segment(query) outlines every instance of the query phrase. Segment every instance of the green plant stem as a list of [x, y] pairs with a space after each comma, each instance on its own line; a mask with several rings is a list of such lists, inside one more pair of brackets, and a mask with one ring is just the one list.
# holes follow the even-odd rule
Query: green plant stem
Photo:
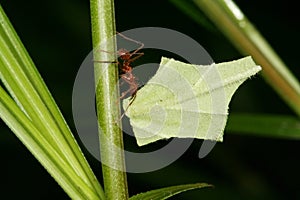
[[116, 53], [115, 29], [114, 6], [113, 0], [90, 0], [91, 13], [92, 33], [94, 56], [94, 60], [99, 62], [94, 62], [95, 72], [96, 98], [97, 104], [97, 110], [100, 144], [100, 150], [102, 166], [104, 185], [105, 193], [108, 200], [115, 200], [128, 199], [128, 195], [127, 182], [125, 170], [125, 164], [123, 150], [123, 139], [120, 122], [119, 90], [118, 89], [118, 67], [116, 63], [110, 63], [110, 61], [116, 61]]
[[263, 69], [262, 74], [267, 81], [279, 94], [295, 112], [300, 117], [300, 86], [297, 80], [290, 72], [283, 62], [253, 25], [249, 21], [234, 3], [232, 0], [193, 0], [203, 11], [242, 53], [251, 55], [258, 64], [262, 66]]

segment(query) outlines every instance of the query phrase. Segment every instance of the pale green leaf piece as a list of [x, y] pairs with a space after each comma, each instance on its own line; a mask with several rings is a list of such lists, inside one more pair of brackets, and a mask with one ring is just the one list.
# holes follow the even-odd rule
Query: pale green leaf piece
[[212, 187], [212, 185], [205, 183], [197, 183], [193, 184], [189, 184], [174, 186], [158, 189], [149, 191], [144, 193], [138, 194], [128, 199], [130, 200], [164, 200], [177, 194], [190, 190], [194, 189], [198, 189], [208, 187]]
[[248, 78], [254, 75], [261, 70], [261, 67], [256, 65], [250, 56], [234, 61], [208, 65], [196, 65], [184, 63], [173, 59], [162, 57], [159, 68], [154, 76], [149, 80], [147, 84], [138, 91], [134, 99], [130, 98], [124, 99], [123, 106], [126, 116], [129, 117], [132, 128], [139, 146], [145, 145], [163, 139], [168, 139], [173, 137], [182, 138], [193, 138], [217, 141], [223, 141], [223, 132], [226, 124], [228, 113], [228, 106], [234, 93], [241, 84]]

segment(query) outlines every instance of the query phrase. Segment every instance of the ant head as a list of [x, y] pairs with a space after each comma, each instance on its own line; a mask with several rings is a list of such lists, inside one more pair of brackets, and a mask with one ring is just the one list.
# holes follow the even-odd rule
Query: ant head
[[120, 58], [124, 60], [125, 58], [125, 60], [128, 59], [129, 59], [128, 56], [130, 57], [130, 52], [127, 50], [123, 48], [122, 48], [118, 50], [118, 54], [120, 57]]
[[123, 48], [122, 48], [118, 50], [118, 55], [121, 56], [125, 55], [129, 53], [129, 51]]

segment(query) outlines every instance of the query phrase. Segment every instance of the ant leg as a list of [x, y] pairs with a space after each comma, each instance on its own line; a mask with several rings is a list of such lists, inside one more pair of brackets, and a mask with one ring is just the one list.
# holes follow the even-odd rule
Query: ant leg
[[120, 118], [120, 122], [121, 121], [128, 109], [131, 104], [132, 104], [136, 97], [136, 94], [134, 94], [130, 100], [130, 101], [123, 113]]
[[133, 54], [133, 53], [130, 55], [138, 55], [134, 57], [129, 59], [128, 62], [132, 62], [144, 55], [144, 53], [142, 52], [138, 53]]
[[[119, 62], [117, 61], [100, 61], [94, 60], [94, 62], [99, 63], [118, 63], [119, 65]], [[97, 51], [105, 52], [106, 53], [110, 54], [119, 55], [115, 52], [113, 52], [100, 49], [97, 49]]]
[[120, 86], [124, 85], [125, 81], [120, 81], [119, 86]]
[[99, 51], [112, 54], [116, 54], [116, 52], [108, 51], [100, 49], [96, 50]]
[[117, 33], [118, 35], [129, 41], [131, 41], [135, 43], [140, 45], [140, 47], [135, 50], [132, 54], [135, 54], [144, 47], [144, 43], [141, 42], [130, 38], [118, 32]]
[[[122, 93], [121, 95], [116, 103], [119, 103], [120, 100], [124, 98], [127, 94], [132, 92], [132, 94], [135, 94], [136, 92], [136, 87], [130, 87], [129, 89], [123, 92]], [[127, 78], [123, 76], [125, 75], [121, 75], [121, 77], [123, 81], [120, 85], [121, 85], [125, 83], [126, 83], [130, 84], [131, 82], [127, 79], [125, 79]]]
[[117, 61], [100, 61], [94, 60], [94, 62], [99, 63], [120, 63]]
[[127, 91], [123, 92], [119, 98], [119, 99], [123, 99], [128, 93], [132, 92], [133, 89], [128, 89]]
[[129, 88], [129, 89], [123, 92], [122, 93], [119, 99], [123, 99], [128, 93], [131, 93], [133, 98], [133, 95], [134, 97], [137, 91], [138, 87], [137, 85], [132, 83], [131, 80], [128, 79], [125, 75], [124, 73], [121, 77], [124, 82], [128, 83], [130, 87]]
[[[127, 111], [129, 107], [133, 102], [136, 96], [136, 91], [132, 93], [134, 94], [130, 100], [130, 101], [126, 108], [120, 117], [119, 121], [121, 121]], [[116, 104], [118, 104], [120, 101], [122, 99], [129, 93], [133, 90], [132, 89], [128, 89], [126, 92], [122, 93], [122, 94], [118, 100], [117, 100]]]

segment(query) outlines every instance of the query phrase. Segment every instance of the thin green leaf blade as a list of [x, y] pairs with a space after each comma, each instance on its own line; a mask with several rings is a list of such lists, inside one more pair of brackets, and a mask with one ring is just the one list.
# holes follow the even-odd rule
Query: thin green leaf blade
[[212, 185], [205, 183], [198, 183], [194, 184], [189, 184], [174, 186], [164, 188], [153, 190], [143, 193], [138, 194], [128, 199], [131, 200], [162, 200], [167, 199], [171, 197], [180, 193], [185, 192], [191, 190], [205, 188], [209, 187], [213, 187]]
[[263, 67], [263, 76], [269, 84], [294, 111], [300, 117], [300, 85], [298, 81], [285, 64], [266, 40], [249, 20], [236, 4], [231, 0], [193, 0], [194, 2], [211, 20], [242, 54], [247, 55], [251, 55], [256, 62]]
[[179, 9], [188, 16], [195, 21], [200, 25], [204, 27], [211, 32], [216, 34], [217, 33], [217, 29], [213, 25], [205, 16], [194, 4], [192, 1], [172, 0], [168, 0], [172, 3]]
[[92, 190], [88, 185], [83, 182], [82, 178], [77, 175], [70, 165], [68, 165], [61, 155], [57, 151], [40, 133], [39, 131], [31, 121], [16, 104], [3, 89], [4, 88], [0, 87], [0, 117], [8, 126], [28, 149], [53, 177], [61, 186], [71, 198], [76, 199], [86, 199], [97, 198], [96, 192]]
[[228, 122], [225, 132], [232, 133], [242, 135], [246, 134], [246, 135], [272, 138], [289, 139], [293, 139], [300, 140], [300, 122], [299, 118], [291, 116], [281, 115], [254, 114], [240, 114], [234, 113], [229, 116]]
[[[77, 175], [83, 180], [84, 187], [91, 187], [102, 199], [106, 199], [104, 193], [100, 185], [92, 171], [66, 123], [54, 100], [28, 54], [4, 12], [1, 6], [0, 7], [0, 77], [10, 94], [14, 99], [22, 110], [38, 131], [41, 136], [46, 140], [62, 159], [65, 164], [63, 168], [70, 168], [75, 175], [76, 173], [75, 180]], [[24, 134], [26, 133], [19, 130], [13, 131], [17, 135]], [[33, 133], [28, 131], [29, 136], [33, 138]], [[54, 171], [49, 170], [49, 173], [53, 176]], [[56, 179], [61, 186], [64, 183], [59, 182], [60, 180]], [[33, 155], [39, 155], [32, 150]], [[45, 166], [46, 165], [44, 161], [40, 163]], [[78, 187], [76, 183], [74, 183], [75, 187]]]

